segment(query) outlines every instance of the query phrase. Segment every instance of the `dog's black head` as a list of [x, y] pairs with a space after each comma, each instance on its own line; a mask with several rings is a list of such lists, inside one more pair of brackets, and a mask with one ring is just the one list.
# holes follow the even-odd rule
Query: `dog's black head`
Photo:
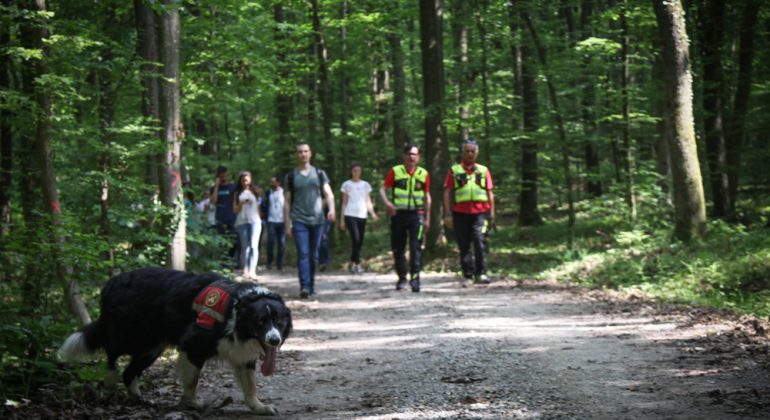
[[277, 350], [283, 344], [290, 334], [293, 328], [290, 310], [279, 295], [260, 287], [255, 287], [238, 294], [234, 307], [235, 315], [235, 322], [233, 334], [238, 341], [243, 342], [256, 339], [260, 344], [264, 352], [264, 360], [262, 366], [262, 374], [268, 376], [275, 372]]

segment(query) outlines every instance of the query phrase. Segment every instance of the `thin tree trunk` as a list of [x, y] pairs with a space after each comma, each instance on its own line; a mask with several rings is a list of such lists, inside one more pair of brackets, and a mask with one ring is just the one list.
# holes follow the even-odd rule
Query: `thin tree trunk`
[[491, 121], [489, 99], [489, 65], [486, 28], [484, 19], [487, 11], [488, 0], [481, 0], [481, 10], [476, 12], [476, 24], [479, 35], [479, 40], [481, 48], [481, 66], [480, 70], [482, 85], [482, 111], [484, 126], [482, 145], [481, 150], [483, 154], [483, 160], [487, 162], [491, 161]]
[[467, 98], [468, 85], [472, 78], [468, 68], [468, 59], [469, 39], [467, 23], [469, 11], [469, 2], [465, 1], [454, 1], [450, 3], [453, 9], [452, 12], [453, 17], [451, 26], [454, 46], [454, 80], [455, 100], [457, 108], [457, 119], [458, 123], [456, 131], [456, 143], [460, 144], [464, 141], [469, 139], [470, 135], [469, 122], [470, 111]]
[[[56, 175], [54, 171], [51, 146], [51, 95], [44, 85], [37, 84], [40, 79], [48, 74], [47, 60], [48, 54], [48, 48], [44, 41], [48, 36], [47, 24], [43, 22], [34, 22], [23, 26], [23, 47], [30, 49], [41, 50], [42, 54], [40, 58], [27, 65], [27, 71], [32, 74], [31, 86], [26, 87], [33, 93], [36, 106], [36, 121], [35, 144], [36, 158], [39, 162], [42, 192], [45, 210], [50, 218], [48, 225], [50, 240], [52, 242], [51, 255], [56, 269], [55, 274], [58, 281], [63, 286], [70, 309], [78, 321], [83, 325], [89, 323], [91, 319], [79, 291], [79, 285], [72, 275], [72, 268], [63, 261], [65, 245], [62, 229], [61, 206], [59, 200]], [[36, 13], [46, 12], [46, 0], [35, 0], [29, 2], [29, 11]]]
[[[673, 200], [671, 184], [672, 172], [669, 145], [672, 141], [673, 133], [673, 128], [671, 118], [665, 118], [665, 116], [670, 115], [670, 111], [667, 107], [669, 102], [664, 98], [659, 96], [655, 103], [658, 113], [661, 117], [657, 125], [657, 129], [658, 137], [655, 142], [656, 164], [656, 171], [660, 178], [658, 183], [665, 196], [664, 204], [667, 206], [673, 206]], [[662, 81], [664, 77], [664, 68], [661, 55], [657, 55], [653, 63], [653, 68], [652, 80]], [[660, 91], [664, 89], [663, 83], [659, 81], [660, 85]], [[656, 44], [653, 48], [660, 49]]]
[[569, 144], [560, 109], [553, 78], [549, 70], [546, 56], [546, 52], [539, 38], [531, 18], [526, 10], [521, 10], [522, 18], [527, 26], [538, 54], [537, 55], [543, 69], [545, 75], [549, 99], [553, 108], [551, 114], [556, 125], [559, 137], [562, 154], [562, 167], [565, 179], [568, 210], [567, 233], [567, 249], [573, 250], [575, 217], [574, 202], [572, 188], [572, 177], [569, 162]]
[[[603, 193], [602, 184], [600, 178], [600, 164], [599, 149], [596, 144], [597, 140], [597, 128], [593, 110], [595, 106], [595, 77], [589, 72], [590, 62], [590, 57], [584, 56], [582, 61], [583, 75], [583, 82], [581, 107], [585, 138], [584, 151], [587, 176], [586, 188], [589, 194], [594, 197], [600, 197]], [[591, 26], [591, 19], [593, 6], [593, 2], [587, 0], [583, 0], [581, 6], [581, 12], [580, 23], [582, 36], [584, 40], [592, 35]]]
[[339, 97], [341, 105], [338, 112], [340, 124], [341, 137], [342, 167], [348, 167], [350, 154], [349, 117], [349, 107], [351, 103], [350, 88], [350, 78], [348, 74], [348, 52], [347, 27], [345, 23], [348, 16], [349, 1], [343, 0], [340, 4], [340, 19], [342, 23], [340, 27], [339, 35], [340, 39], [340, 61], [342, 64], [339, 68], [338, 72], [339, 76]]
[[521, 191], [519, 197], [519, 210], [518, 225], [523, 226], [529, 226], [542, 224], [542, 219], [539, 214], [538, 205], [538, 145], [535, 138], [538, 128], [538, 98], [536, 80], [537, 75], [533, 68], [529, 38], [525, 38], [525, 32], [519, 29], [519, 14], [515, 2], [512, 1], [509, 10], [509, 25], [512, 36], [516, 41], [513, 47], [514, 72], [515, 76], [514, 85], [515, 98], [520, 98], [522, 116], [519, 120], [518, 128], [525, 132], [521, 144]]
[[185, 270], [186, 244], [186, 219], [184, 215], [185, 210], [182, 196], [181, 163], [181, 141], [183, 136], [180, 113], [180, 88], [179, 57], [180, 35], [180, 19], [175, 0], [163, 0], [163, 4], [173, 6], [164, 11], [160, 18], [161, 39], [159, 56], [163, 65], [163, 78], [160, 85], [161, 99], [160, 104], [162, 128], [162, 140], [165, 147], [164, 170], [164, 176], [161, 183], [161, 200], [164, 205], [170, 208], [173, 214], [166, 226], [171, 238], [168, 248], [167, 266], [174, 269]]
[[318, 72], [319, 77], [318, 96], [321, 108], [323, 144], [325, 149], [327, 170], [329, 171], [332, 180], [337, 179], [337, 166], [335, 160], [331, 126], [332, 128], [332, 118], [331, 89], [329, 80], [328, 59], [328, 52], [322, 30], [320, 18], [320, 11], [319, 0], [311, 0], [313, 29], [316, 47]]
[[411, 141], [406, 127], [406, 112], [405, 108], [406, 98], [406, 75], [404, 69], [404, 56], [402, 48], [400, 35], [395, 32], [387, 37], [390, 47], [393, 92], [392, 111], [393, 144], [395, 157], [399, 156], [403, 147]]
[[[287, 61], [286, 46], [286, 36], [281, 26], [286, 23], [283, 7], [281, 3], [277, 2], [273, 5], [273, 14], [276, 25], [274, 38], [278, 69], [276, 79], [276, 83], [278, 90], [275, 96], [275, 102], [277, 125], [277, 137], [278, 143], [286, 151], [293, 149], [290, 127], [290, 118], [292, 110], [291, 97], [285, 93], [285, 89], [284, 85], [288, 83], [289, 73]], [[287, 157], [286, 161], [282, 162], [282, 166], [287, 167], [291, 167], [291, 160]]]
[[729, 195], [725, 142], [723, 126], [723, 97], [722, 48], [724, 37], [724, 23], [725, 5], [724, 0], [707, 0], [699, 9], [699, 19], [701, 26], [701, 34], [703, 69], [703, 92], [704, 126], [711, 192], [713, 206], [711, 211], [713, 216], [719, 218], [725, 218], [731, 205], [728, 201]]
[[688, 47], [688, 40], [681, 1], [677, 0], [672, 1], [652, 0], [658, 25], [665, 70], [666, 94], [671, 112], [667, 117], [672, 120], [673, 134], [669, 148], [671, 155], [675, 208], [675, 236], [681, 240], [685, 241], [704, 236], [706, 217], [702, 181], [697, 155], [693, 117], [692, 90], [692, 80]]
[[622, 99], [623, 137], [623, 160], [625, 176], [626, 195], [626, 199], [629, 209], [632, 222], [635, 222], [637, 217], [637, 208], [635, 194], [634, 177], [635, 169], [634, 156], [631, 135], [630, 106], [630, 94], [629, 43], [629, 31], [627, 19], [628, 7], [628, 1], [624, 0], [621, 10], [620, 20], [621, 28], [621, 50], [622, 70], [621, 81]]
[[726, 155], [729, 193], [730, 215], [735, 216], [740, 172], [742, 148], [744, 136], [745, 119], [748, 110], [752, 81], [752, 70], [754, 55], [754, 41], [760, 5], [759, 0], [747, 0], [744, 5], [740, 34], [740, 42], [738, 54], [738, 83], [735, 94], [733, 110], [728, 121], [727, 132]]
[[[443, 0], [419, 0], [422, 62], [423, 86], [425, 117], [424, 123], [425, 135], [425, 152], [428, 169], [434, 179], [431, 183], [431, 196], [436, 197], [441, 197], [443, 193], [443, 186], [442, 177], [448, 169], [448, 143], [443, 123], [444, 111], [444, 86], [445, 82], [443, 60], [443, 41], [442, 30]], [[430, 250], [436, 249], [441, 240], [441, 214], [442, 210], [441, 199], [432, 205], [430, 215], [431, 223], [428, 230], [426, 247]]]
[[[0, 254], [5, 256], [3, 244], [8, 233], [11, 220], [11, 194], [13, 163], [13, 144], [11, 120], [13, 114], [8, 106], [1, 106], [0, 111]], [[10, 71], [11, 61], [8, 54], [0, 54], [0, 90], [9, 92], [11, 87], [10, 78]], [[0, 30], [0, 45], [6, 46], [10, 44], [11, 30], [10, 25]], [[11, 5], [11, 0], [3, 0], [2, 5], [8, 9]], [[3, 257], [3, 264], [9, 264]]]
[[[141, 60], [140, 71], [142, 82], [142, 112], [146, 124], [156, 126], [160, 119], [159, 90], [157, 74], [161, 71], [158, 66], [158, 51], [157, 42], [156, 19], [154, 12], [145, 2], [147, 0], [134, 0], [134, 4], [137, 33], [137, 53]], [[159, 174], [160, 156], [155, 152], [149, 152], [146, 158], [145, 184], [156, 186], [160, 184]]]

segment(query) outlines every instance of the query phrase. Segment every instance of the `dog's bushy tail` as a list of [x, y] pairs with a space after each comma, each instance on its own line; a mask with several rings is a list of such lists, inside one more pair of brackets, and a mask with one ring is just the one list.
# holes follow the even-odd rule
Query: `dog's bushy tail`
[[60, 360], [70, 362], [83, 361], [87, 361], [99, 348], [103, 347], [102, 341], [102, 333], [98, 320], [87, 325], [77, 332], [70, 335], [61, 346], [57, 353]]

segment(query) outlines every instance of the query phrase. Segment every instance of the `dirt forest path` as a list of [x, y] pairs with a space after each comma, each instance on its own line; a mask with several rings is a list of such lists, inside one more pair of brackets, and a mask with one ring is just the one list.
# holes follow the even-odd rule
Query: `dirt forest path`
[[[638, 301], [607, 299], [604, 295], [553, 284], [521, 284], [500, 280], [487, 287], [459, 288], [455, 278], [437, 274], [424, 274], [422, 293], [395, 292], [393, 274], [321, 273], [317, 280], [318, 295], [313, 299], [299, 300], [294, 272], [267, 273], [261, 276], [263, 283], [284, 295], [293, 312], [295, 331], [279, 354], [278, 371], [274, 377], [259, 379], [258, 397], [276, 407], [283, 418], [373, 419], [444, 418], [768, 418], [770, 404], [766, 356], [768, 349], [762, 326], [721, 320], [702, 311], [676, 310]], [[201, 397], [209, 406], [219, 407], [205, 411], [202, 418], [249, 418], [227, 368], [212, 365], [204, 374]]]

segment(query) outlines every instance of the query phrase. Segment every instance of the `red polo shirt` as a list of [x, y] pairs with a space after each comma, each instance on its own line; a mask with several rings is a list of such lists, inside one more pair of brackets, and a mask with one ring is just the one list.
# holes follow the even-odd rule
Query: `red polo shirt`
[[[458, 203], [454, 203], [452, 207], [453, 212], [476, 214], [489, 212], [491, 206], [490, 202], [485, 202], [467, 201], [469, 202]], [[451, 194], [453, 194], [454, 184], [454, 178], [451, 169], [447, 173], [444, 184], [445, 189], [449, 190]], [[486, 177], [486, 187], [487, 191], [491, 191], [493, 189], [493, 185], [491, 173], [491, 170], [487, 170]], [[464, 163], [460, 163], [468, 175], [473, 174], [475, 167], [468, 168]]]

